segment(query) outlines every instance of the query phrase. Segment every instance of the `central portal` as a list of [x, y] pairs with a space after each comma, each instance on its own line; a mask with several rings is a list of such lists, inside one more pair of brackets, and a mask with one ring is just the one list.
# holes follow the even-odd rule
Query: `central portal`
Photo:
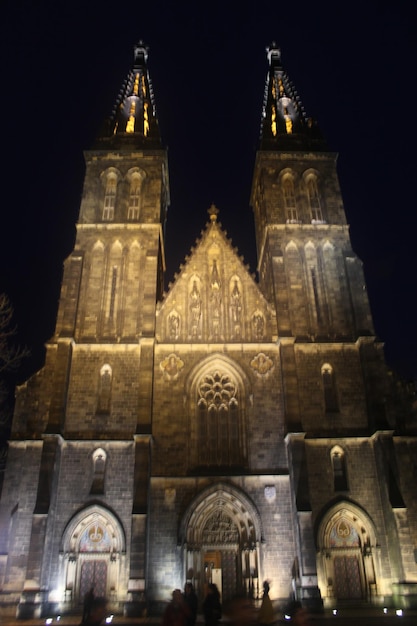
[[186, 540], [184, 558], [185, 578], [193, 584], [200, 597], [204, 597], [205, 586], [209, 583], [215, 583], [220, 591], [223, 603], [237, 594], [245, 593], [256, 598], [259, 597], [259, 524], [254, 524], [258, 519], [254, 508], [242, 494], [235, 493], [229, 486], [222, 487], [200, 496], [190, 507], [188, 519], [184, 519]]

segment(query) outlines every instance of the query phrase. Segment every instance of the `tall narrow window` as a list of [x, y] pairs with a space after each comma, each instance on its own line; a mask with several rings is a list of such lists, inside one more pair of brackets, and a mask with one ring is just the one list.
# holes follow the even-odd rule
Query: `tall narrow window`
[[141, 182], [140, 177], [136, 175], [132, 180], [130, 188], [128, 208], [128, 220], [134, 221], [139, 219], [140, 207], [140, 202]]
[[98, 396], [97, 411], [98, 413], [105, 414], [110, 412], [111, 399], [112, 383], [112, 369], [110, 365], [106, 364], [101, 367], [100, 374]]
[[105, 192], [103, 211], [102, 217], [103, 221], [113, 221], [114, 217], [117, 179], [115, 174], [109, 174], [107, 178]]
[[298, 214], [297, 212], [293, 181], [288, 177], [283, 180], [282, 186], [284, 198], [284, 202], [287, 219], [288, 222], [298, 222]]
[[337, 390], [335, 376], [333, 368], [330, 364], [324, 364], [321, 369], [324, 397], [325, 411], [329, 413], [339, 412], [339, 406], [337, 394]]
[[314, 299], [318, 324], [321, 324], [323, 320], [322, 319], [319, 294], [317, 281], [316, 270], [315, 268], [310, 268]]
[[348, 490], [348, 485], [346, 469], [345, 454], [342, 448], [335, 446], [331, 452], [331, 458], [333, 474], [334, 482], [334, 491], [344, 491]]
[[321, 205], [318, 190], [317, 183], [316, 179], [312, 175], [307, 181], [307, 187], [310, 209], [311, 214], [311, 218], [313, 222], [322, 222], [323, 220]]
[[197, 404], [198, 408], [199, 436], [201, 443], [199, 458], [201, 464], [218, 466], [231, 465], [240, 463], [242, 456], [240, 451], [238, 390], [236, 384], [229, 375], [218, 371], [216, 371], [203, 377], [199, 387]]
[[109, 305], [109, 321], [113, 321], [114, 319], [115, 302], [116, 296], [116, 292], [118, 272], [118, 269], [115, 265], [112, 269], [111, 280], [110, 302]]
[[104, 484], [106, 461], [106, 452], [101, 448], [99, 448], [94, 451], [92, 459], [93, 463], [93, 478], [90, 490], [90, 494], [93, 495], [104, 494]]

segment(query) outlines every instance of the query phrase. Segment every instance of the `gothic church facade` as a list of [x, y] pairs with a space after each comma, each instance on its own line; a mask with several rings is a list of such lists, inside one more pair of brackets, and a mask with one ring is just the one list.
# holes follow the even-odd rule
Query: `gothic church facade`
[[86, 152], [86, 173], [74, 251], [66, 260], [55, 334], [47, 344], [45, 366], [18, 389], [0, 511], [0, 612], [25, 616], [78, 610], [89, 587], [108, 598], [115, 611], [139, 615], [145, 606], [155, 611], [188, 579], [201, 597], [206, 583], [217, 582], [224, 600], [242, 591], [258, 599], [264, 579], [271, 581], [271, 595], [278, 605], [293, 595], [313, 605], [414, 603], [417, 591], [416, 423], [394, 398], [381, 344], [374, 334], [361, 263], [352, 250], [336, 170], [336, 155], [329, 151], [316, 124], [307, 118], [274, 45], [269, 50], [261, 138], [256, 158], [251, 199], [255, 220], [259, 281], [255, 281], [222, 230], [216, 207], [210, 207], [208, 223], [168, 292], [164, 293], [164, 226], [169, 199], [167, 154], [160, 141], [145, 46], [137, 44], [134, 61], [112, 115], [92, 149]]

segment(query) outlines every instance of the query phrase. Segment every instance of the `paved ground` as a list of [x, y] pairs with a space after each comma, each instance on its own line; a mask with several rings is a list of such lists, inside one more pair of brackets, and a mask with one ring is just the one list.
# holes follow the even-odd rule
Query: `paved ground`
[[[360, 626], [417, 626], [417, 610], [404, 610], [402, 615], [396, 615], [395, 610], [389, 609], [385, 615], [382, 609], [370, 609], [366, 611], [350, 609], [339, 610], [338, 615], [333, 615], [331, 611], [327, 611], [322, 614], [311, 616], [311, 622], [312, 626], [345, 626], [349, 625]], [[112, 626], [158, 626], [162, 623], [160, 617], [136, 618], [127, 618], [120, 615], [113, 618]], [[46, 619], [18, 620], [3, 617], [0, 621], [1, 626], [46, 626]], [[69, 616], [63, 616], [58, 620], [55, 616], [51, 622], [51, 626], [78, 626], [80, 623], [80, 616], [74, 615]], [[291, 623], [284, 620], [283, 616], [280, 616], [275, 626], [283, 626]], [[199, 617], [197, 626], [203, 626], [203, 619]], [[220, 625], [226, 626], [228, 622], [221, 620]]]

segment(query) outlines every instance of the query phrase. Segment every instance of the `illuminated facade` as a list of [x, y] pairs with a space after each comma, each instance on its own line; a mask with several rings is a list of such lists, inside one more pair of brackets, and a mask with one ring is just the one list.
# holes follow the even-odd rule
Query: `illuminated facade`
[[176, 587], [191, 579], [200, 595], [206, 581], [215, 581], [226, 599], [243, 590], [258, 598], [265, 578], [271, 581], [271, 598], [282, 604], [293, 594], [312, 604], [414, 602], [417, 592], [417, 574], [416, 423], [393, 393], [381, 346], [374, 335], [361, 264], [352, 249], [336, 172], [336, 154], [329, 152], [315, 123], [306, 117], [298, 97], [282, 67], [278, 48], [271, 46], [262, 120], [262, 134], [256, 159], [251, 201], [254, 210], [259, 276], [257, 284], [225, 236], [213, 205], [205, 230], [169, 290], [164, 295], [164, 225], [169, 198], [167, 153], [161, 145], [147, 66], [147, 49], [138, 43], [133, 64], [109, 122], [86, 157], [86, 174], [74, 251], [66, 261], [55, 335], [48, 343], [45, 366], [18, 390], [0, 512], [0, 610], [27, 616], [54, 609], [64, 611], [80, 608], [84, 594], [94, 583], [96, 595], [107, 595], [115, 610], [138, 615], [146, 605], [156, 611]]

